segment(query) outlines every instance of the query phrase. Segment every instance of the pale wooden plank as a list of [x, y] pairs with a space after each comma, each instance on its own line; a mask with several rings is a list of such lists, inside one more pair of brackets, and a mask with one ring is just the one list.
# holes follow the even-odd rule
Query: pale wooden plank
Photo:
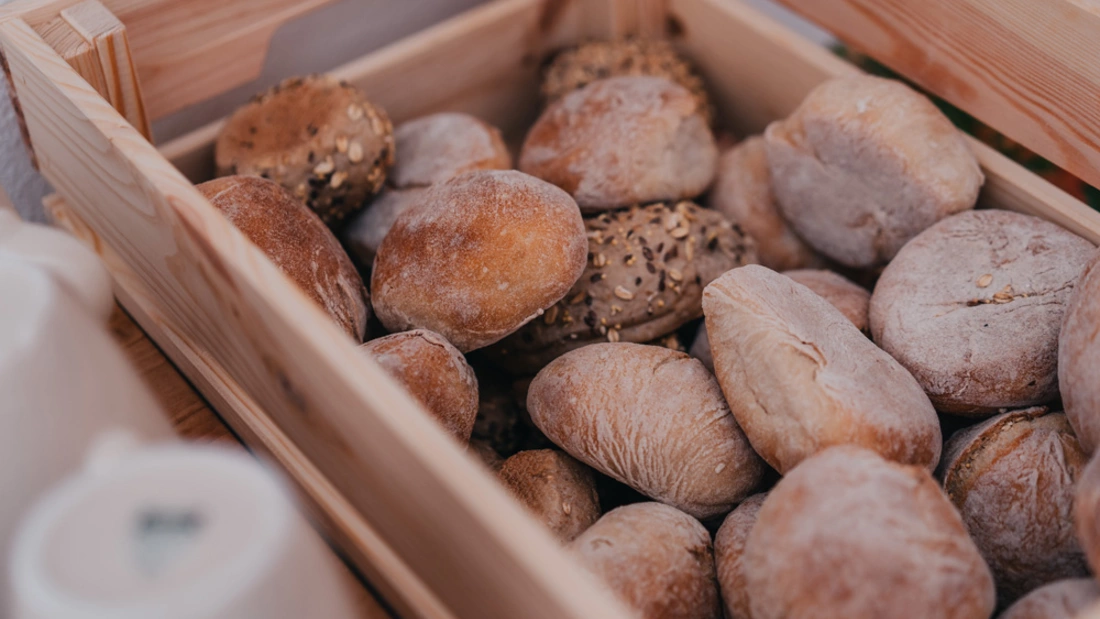
[[167, 162], [21, 20], [0, 23], [0, 37], [44, 174], [92, 229], [130, 265], [155, 299], [165, 330], [190, 342], [234, 377], [299, 449], [457, 616], [557, 618], [629, 616], [619, 604], [578, 572], [550, 536], [405, 393], [374, 363], [360, 354], [337, 327], [199, 195], [195, 188]]
[[[680, 44], [703, 72], [716, 97], [721, 117], [741, 136], [760, 133], [770, 121], [789, 115], [813, 88], [828, 78], [855, 73], [858, 69], [821, 47], [806, 40], [739, 0], [670, 0], [669, 10], [685, 32]], [[988, 179], [982, 197], [984, 204], [1032, 214], [1055, 222], [1095, 243], [1100, 243], [1100, 214], [1063, 191], [978, 141], [969, 139]]]
[[94, 88], [105, 97], [109, 95], [106, 84], [106, 80], [99, 62], [98, 55], [94, 47], [62, 17], [59, 16], [36, 27], [35, 30]]
[[780, 0], [788, 6], [917, 83], [1088, 182], [1100, 186], [1100, 62], [1100, 3], [1091, 0], [836, 0]]

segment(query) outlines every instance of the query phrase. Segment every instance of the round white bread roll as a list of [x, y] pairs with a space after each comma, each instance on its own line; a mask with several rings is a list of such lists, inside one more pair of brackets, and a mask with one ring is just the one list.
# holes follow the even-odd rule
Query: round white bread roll
[[1087, 266], [1068, 301], [1059, 337], [1058, 360], [1058, 383], [1066, 413], [1083, 447], [1091, 454], [1100, 443], [1100, 331], [1095, 326], [1100, 323], [1100, 252]]
[[421, 117], [401, 124], [394, 131], [397, 155], [389, 180], [393, 187], [400, 189], [423, 187], [447, 180], [464, 173], [479, 170], [503, 170], [512, 168], [512, 159], [498, 129], [468, 114], [445, 112]]

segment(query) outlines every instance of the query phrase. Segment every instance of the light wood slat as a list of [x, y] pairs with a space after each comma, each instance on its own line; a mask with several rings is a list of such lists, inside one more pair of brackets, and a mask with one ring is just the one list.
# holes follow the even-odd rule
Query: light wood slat
[[[740, 0], [670, 0], [669, 11], [686, 32], [680, 44], [703, 72], [716, 97], [722, 119], [735, 119], [732, 128], [741, 136], [760, 133], [771, 120], [785, 117], [795, 109], [812, 88], [829, 78], [855, 73], [858, 69], [819, 46], [807, 41]], [[1078, 200], [971, 137], [970, 143], [984, 169], [987, 179], [982, 199], [984, 204], [1032, 214], [1055, 222], [1095, 243], [1100, 243], [1100, 214]]]
[[780, 0], [788, 6], [907, 77], [1074, 174], [1095, 185], [1100, 185], [1100, 54], [1100, 3], [1090, 0]]
[[98, 53], [92, 44], [88, 41], [63, 18], [59, 16], [38, 26], [36, 30], [50, 46], [54, 48], [89, 84], [105, 97], [109, 96], [106, 79], [99, 61]]
[[226, 222], [170, 164], [111, 108], [23, 21], [13, 20], [0, 24], [0, 37], [44, 174], [93, 230], [129, 264], [157, 301], [163, 330], [176, 337], [183, 335], [237, 380], [281, 429], [458, 617], [613, 618], [629, 616], [621, 606], [577, 571], [552, 538], [405, 393], [377, 365], [356, 350], [343, 333], [253, 246]]

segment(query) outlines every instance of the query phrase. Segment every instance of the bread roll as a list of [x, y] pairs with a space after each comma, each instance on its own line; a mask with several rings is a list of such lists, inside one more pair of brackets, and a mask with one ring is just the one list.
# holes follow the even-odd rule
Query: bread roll
[[753, 619], [749, 598], [751, 592], [747, 589], [746, 576], [743, 565], [745, 545], [758, 517], [759, 512], [767, 496], [767, 493], [750, 496], [728, 515], [716, 535], [714, 542], [714, 549], [718, 580], [726, 614], [726, 619]]
[[391, 123], [383, 110], [373, 104], [356, 88], [326, 75], [289, 79], [258, 96], [231, 116], [215, 143], [215, 158], [219, 176], [237, 174], [269, 178], [284, 186], [316, 212], [326, 224], [335, 225], [362, 209], [368, 198], [380, 190], [394, 161], [394, 141]]
[[376, 314], [391, 332], [423, 327], [436, 331], [464, 352], [491, 345], [538, 316], [563, 297], [585, 269], [587, 243], [583, 223], [575, 202], [560, 189], [517, 171], [482, 171], [468, 173], [432, 187], [415, 205], [400, 216], [378, 250], [373, 269], [371, 286]]
[[421, 117], [401, 124], [395, 131], [397, 158], [391, 174], [391, 185], [396, 188], [424, 187], [447, 180], [464, 173], [479, 170], [503, 170], [512, 168], [512, 159], [498, 129], [468, 114], [445, 112]]
[[719, 159], [714, 187], [710, 192], [707, 205], [741, 226], [756, 241], [760, 264], [777, 271], [806, 268], [821, 265], [823, 261], [790, 227], [779, 210], [772, 187], [764, 139], [760, 136], [753, 136], [723, 153]]
[[698, 521], [671, 507], [657, 503], [639, 503], [618, 508], [609, 512], [569, 545], [569, 550], [587, 570], [596, 576], [644, 619], [721, 619], [721, 611], [715, 577], [715, 568], [710, 537], [706, 530]]
[[973, 207], [985, 178], [962, 133], [925, 97], [900, 82], [864, 75], [834, 78], [815, 88], [788, 119], [770, 124], [765, 134], [768, 159], [779, 208], [796, 233], [820, 253], [848, 267], [867, 268], [886, 263], [912, 238], [942, 218]]
[[1093, 457], [1088, 463], [1078, 478], [1074, 506], [1074, 514], [1077, 536], [1085, 553], [1088, 562], [1094, 573], [1100, 568], [1100, 458]]
[[473, 371], [461, 353], [441, 336], [425, 329], [417, 329], [376, 339], [362, 345], [360, 350], [369, 355], [412, 394], [455, 438], [464, 443], [470, 439], [478, 409], [478, 384]]
[[386, 189], [362, 212], [353, 218], [349, 224], [341, 233], [341, 237], [349, 251], [365, 270], [371, 267], [379, 246], [399, 216], [411, 207], [427, 191], [423, 188], [399, 189]]
[[1100, 322], [1100, 253], [1096, 253], [1081, 276], [1074, 291], [1069, 298], [1059, 337], [1058, 362], [1058, 383], [1066, 413], [1083, 447], [1091, 454], [1100, 443], [1100, 363], [1100, 332], [1095, 328]]
[[753, 619], [795, 619], [829, 617], [852, 619], [903, 617], [907, 619], [988, 619], [994, 609], [995, 597], [992, 577], [961, 519], [929, 473], [924, 468], [895, 464], [862, 447], [833, 447], [811, 457], [781, 479], [765, 500], [746, 544], [743, 560]]
[[687, 201], [672, 206], [660, 203], [602, 214], [585, 220], [588, 236], [588, 261], [585, 271], [562, 300], [549, 309], [539, 320], [532, 321], [491, 350], [504, 367], [514, 372], [534, 373], [565, 352], [599, 341], [647, 342], [675, 331], [687, 322], [702, 316], [701, 292], [710, 281], [731, 268], [756, 261], [752, 240], [718, 213], [702, 209]]
[[690, 349], [689, 354], [700, 361], [709, 371], [714, 372], [714, 365], [712, 353], [707, 333], [705, 322], [700, 325]]
[[823, 270], [795, 270], [782, 273], [795, 281], [807, 287], [827, 301], [837, 309], [862, 332], [869, 333], [869, 307], [871, 295], [867, 290], [831, 271]]
[[893, 359], [867, 339], [842, 313], [810, 289], [764, 267], [752, 265], [729, 271], [706, 288], [703, 301], [709, 339], [717, 377], [731, 409], [756, 451], [783, 475], [805, 458], [831, 445], [853, 444], [872, 449], [888, 459], [932, 469], [940, 459], [941, 437], [939, 422], [933, 407], [915, 380]]
[[702, 519], [727, 513], [759, 483], [764, 468], [727, 408], [715, 379], [696, 359], [664, 348], [625, 343], [593, 344], [563, 355], [544, 368], [531, 383], [527, 401], [532, 421], [555, 443], [581, 461], [651, 497]]
[[1094, 249], [1089, 242], [1049, 222], [1027, 215], [995, 209], [962, 213], [946, 219], [913, 239], [884, 271], [875, 288], [869, 309], [873, 339], [912, 373], [940, 411], [966, 415], [987, 415], [1003, 408], [1016, 408], [1054, 401], [1058, 396], [1057, 371], [1058, 337], [1066, 302]]
[[487, 441], [477, 439], [473, 439], [469, 442], [468, 451], [489, 468], [494, 471], [498, 471], [504, 460]]
[[317, 216], [291, 194], [274, 182], [256, 177], [232, 176], [217, 179], [198, 185], [197, 189], [309, 297], [331, 316], [336, 323], [358, 342], [365, 338], [370, 300], [367, 291], [357, 271], [338, 241]]
[[1100, 602], [1100, 587], [1093, 578], [1077, 578], [1057, 581], [1036, 589], [1016, 602], [1001, 615], [998, 619], [1085, 619], [1083, 611]]
[[546, 110], [528, 133], [519, 158], [519, 169], [561, 187], [571, 194], [584, 212], [591, 213], [640, 203], [690, 199], [702, 193], [713, 180], [718, 153], [715, 141], [690, 92], [668, 80], [656, 77], [617, 77], [594, 82], [565, 96]]
[[595, 479], [591, 469], [559, 450], [544, 449], [522, 451], [505, 460], [497, 473], [502, 482], [561, 542], [570, 542], [597, 521], [601, 514]]
[[474, 440], [483, 440], [502, 456], [508, 457], [520, 451], [540, 449], [553, 447], [553, 443], [534, 425], [526, 411], [526, 390], [517, 389], [512, 380], [506, 378], [494, 367], [476, 367], [474, 372], [478, 375], [480, 400], [478, 414], [475, 422], [473, 436]]
[[1050, 413], [1043, 406], [1005, 413], [958, 432], [947, 442], [940, 473], [948, 496], [960, 512], [971, 536], [992, 570], [1001, 604], [1007, 605], [1039, 586], [1061, 579], [1088, 575], [1088, 567], [1075, 533], [1073, 514], [1075, 483], [1087, 460], [1063, 413]]

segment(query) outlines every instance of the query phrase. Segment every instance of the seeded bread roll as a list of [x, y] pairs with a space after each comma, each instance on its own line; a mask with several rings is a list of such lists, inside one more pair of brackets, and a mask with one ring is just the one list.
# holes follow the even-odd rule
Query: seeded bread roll
[[220, 176], [235, 174], [269, 178], [284, 186], [316, 212], [326, 224], [335, 225], [361, 209], [368, 198], [380, 190], [394, 161], [394, 141], [391, 123], [383, 110], [373, 104], [353, 86], [325, 75], [289, 79], [256, 98], [233, 114], [219, 136], [215, 148], [216, 165]]
[[713, 376], [697, 361], [687, 355], [659, 347], [625, 343], [593, 344], [563, 355], [544, 368], [531, 383], [527, 401], [531, 418], [547, 437], [582, 462], [644, 494], [702, 519], [724, 514], [757, 487], [764, 469], [727, 407]]
[[478, 384], [473, 371], [461, 353], [441, 336], [425, 329], [417, 329], [376, 339], [362, 345], [359, 349], [371, 357], [418, 399], [455, 438], [464, 443], [470, 439], [478, 409]]
[[1007, 605], [1039, 586], [1059, 579], [1088, 575], [1088, 566], [1076, 537], [1072, 512], [1076, 481], [1087, 460], [1063, 413], [1050, 413], [1042, 406], [1003, 414], [958, 432], [947, 442], [940, 473], [948, 496], [960, 512], [969, 532], [994, 574], [1000, 604]]
[[869, 308], [871, 293], [840, 275], [828, 270], [795, 270], [782, 273], [795, 281], [809, 288], [831, 304], [837, 309], [862, 332], [869, 333]]
[[752, 495], [728, 515], [715, 536], [714, 547], [718, 581], [726, 613], [726, 619], [753, 619], [749, 598], [751, 592], [747, 589], [745, 572], [743, 564], [745, 546], [767, 494]]
[[1077, 535], [1090, 566], [1095, 574], [1100, 567], [1100, 458], [1094, 456], [1088, 463], [1078, 478], [1074, 507], [1074, 516], [1076, 525]]
[[790, 118], [771, 124], [765, 134], [770, 171], [781, 212], [798, 235], [820, 253], [846, 266], [865, 269], [886, 263], [913, 237], [944, 217], [973, 207], [985, 178], [962, 133], [927, 98], [899, 82], [863, 75], [832, 79], [813, 90]]
[[743, 560], [753, 619], [796, 619], [830, 617], [853, 619], [904, 617], [908, 619], [988, 619], [994, 609], [995, 595], [992, 577], [959, 516], [926, 469], [893, 463], [864, 448], [846, 446], [830, 448], [808, 459], [780, 480], [764, 502], [746, 545]]
[[387, 188], [362, 212], [354, 217], [349, 224], [341, 233], [344, 244], [364, 269], [370, 268], [379, 247], [398, 217], [424, 196], [425, 188], [413, 188], [400, 190]]
[[721, 619], [721, 612], [710, 535], [699, 522], [674, 508], [657, 503], [639, 503], [617, 508], [609, 512], [569, 545], [568, 549], [588, 571], [596, 576], [644, 619]]
[[546, 69], [541, 86], [541, 92], [545, 100], [550, 103], [597, 80], [622, 76], [647, 76], [662, 77], [674, 82], [691, 92], [701, 113], [706, 117], [709, 123], [713, 123], [713, 109], [704, 82], [686, 59], [679, 55], [668, 41], [656, 39], [633, 39], [622, 41], [590, 42], [558, 53]]
[[588, 236], [588, 262], [584, 272], [563, 299], [541, 316], [491, 350], [504, 367], [515, 372], [534, 373], [565, 352], [599, 341], [644, 343], [674, 331], [687, 322], [702, 316], [701, 298], [703, 287], [726, 270], [756, 261], [752, 240], [718, 213], [702, 209], [689, 202], [680, 202], [674, 207], [661, 203], [602, 214], [585, 220]]
[[487, 346], [512, 333], [560, 300], [584, 271], [587, 244], [583, 222], [575, 203], [565, 192], [545, 182], [516, 171], [482, 171], [468, 173], [432, 187], [417, 203], [399, 217], [379, 248], [371, 274], [376, 314], [391, 332], [423, 327], [436, 331], [464, 352]]
[[395, 133], [397, 156], [391, 175], [391, 185], [400, 189], [423, 187], [447, 180], [464, 173], [479, 170], [503, 170], [512, 168], [512, 159], [498, 129], [468, 114], [446, 112], [426, 116], [406, 122], [397, 127]]
[[594, 475], [590, 468], [558, 450], [544, 449], [519, 452], [504, 461], [498, 472], [501, 482], [563, 543], [570, 542], [598, 520], [601, 513]]
[[779, 210], [772, 187], [764, 139], [760, 136], [754, 136], [723, 153], [719, 159], [714, 187], [710, 192], [707, 205], [740, 225], [756, 241], [760, 264], [777, 271], [804, 268], [821, 265], [823, 261], [790, 227]]
[[563, 188], [575, 198], [583, 212], [592, 213], [640, 203], [690, 199], [704, 192], [713, 179], [718, 155], [715, 141], [690, 92], [666, 79], [654, 77], [617, 77], [597, 81], [567, 95], [546, 110], [528, 133], [519, 158], [519, 169]]
[[705, 289], [703, 304], [716, 375], [732, 411], [757, 452], [783, 475], [805, 458], [831, 445], [858, 444], [895, 461], [933, 469], [939, 460], [942, 435], [935, 410], [915, 380], [897, 362], [867, 339], [842, 313], [810, 289], [764, 267], [752, 265], [728, 271]]
[[1002, 408], [1016, 408], [1054, 401], [1058, 396], [1057, 369], [1058, 341], [1065, 305], [1075, 284], [1095, 250], [1091, 243], [1049, 222], [1030, 216], [997, 209], [965, 212], [942, 221], [912, 240], [882, 273], [871, 300], [870, 317], [873, 339], [912, 373], [940, 411], [966, 415], [988, 415]]
[[1100, 586], [1093, 578], [1078, 578], [1057, 581], [1036, 589], [1016, 602], [1001, 615], [998, 619], [1085, 619], [1086, 615], [1079, 614], [1100, 601]]
[[1100, 331], [1095, 328], [1100, 322], [1100, 253], [1097, 253], [1082, 274], [1073, 293], [1069, 298], [1059, 337], [1058, 368], [1058, 382], [1067, 415], [1083, 447], [1091, 454], [1100, 443], [1100, 379], [1097, 372], [1100, 367]]
[[277, 183], [257, 177], [231, 176], [217, 179], [198, 185], [197, 189], [306, 294], [331, 316], [336, 323], [359, 343], [365, 336], [370, 304], [369, 294], [353, 264], [335, 237], [313, 212]]

